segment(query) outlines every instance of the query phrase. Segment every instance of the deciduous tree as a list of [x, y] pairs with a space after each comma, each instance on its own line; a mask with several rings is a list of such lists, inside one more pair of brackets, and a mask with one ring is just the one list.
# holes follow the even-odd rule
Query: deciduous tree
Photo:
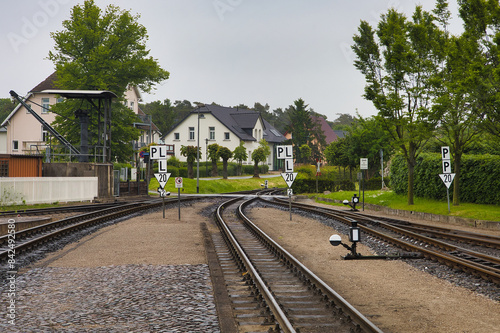
[[233, 157], [233, 153], [229, 148], [220, 146], [222, 147], [219, 148], [219, 154], [222, 159], [223, 163], [223, 179], [227, 179], [228, 177], [228, 170], [227, 172], [228, 160]]
[[[91, 0], [87, 0], [81, 5], [73, 6], [69, 19], [62, 22], [63, 30], [52, 33], [51, 36], [55, 42], [54, 51], [50, 51], [48, 57], [55, 65], [57, 76], [56, 86], [62, 89], [95, 90], [110, 90], [122, 99], [128, 86], [135, 86], [146, 92], [151, 91], [156, 84], [168, 78], [170, 73], [160, 67], [157, 61], [150, 56], [146, 44], [148, 36], [146, 28], [138, 22], [140, 17], [111, 4], [103, 11]], [[138, 137], [139, 132], [132, 127], [134, 120], [133, 112], [116, 101], [112, 108], [112, 156], [118, 155], [120, 160], [125, 160], [132, 154], [131, 140]], [[79, 140], [73, 137], [72, 133], [79, 133], [78, 122], [72, 120], [77, 106], [72, 100], [52, 106], [52, 111], [58, 114], [55, 125], [58, 131], [69, 139], [72, 143], [77, 144]], [[91, 114], [89, 128], [92, 144], [96, 143], [98, 130], [97, 116]], [[90, 109], [90, 104], [84, 102], [78, 107]]]
[[242, 141], [241, 140], [239, 146], [234, 149], [233, 153], [233, 157], [237, 162], [238, 167], [237, 170], [237, 174], [241, 176], [242, 161], [246, 161], [248, 158], [247, 150], [244, 146], [244, 142]]
[[217, 162], [218, 161], [220, 156], [219, 154], [219, 150], [220, 146], [216, 143], [215, 143], [208, 146], [208, 157], [211, 161], [212, 165], [211, 177], [218, 177]]
[[[188, 178], [194, 178], [193, 165], [197, 157], [197, 151], [198, 147], [194, 146], [186, 146], [182, 145], [180, 151], [181, 155], [186, 157], [188, 173]], [[201, 159], [201, 150], [199, 153]]]
[[355, 66], [365, 77], [366, 83], [364, 97], [372, 102], [378, 111], [378, 117], [387, 132], [391, 135], [393, 144], [403, 152], [407, 163], [409, 172], [408, 183], [408, 204], [413, 205], [414, 169], [417, 158], [427, 140], [431, 137], [436, 124], [430, 117], [433, 81], [433, 74], [437, 72], [443, 60], [443, 55], [437, 51], [441, 37], [440, 29], [436, 26], [436, 18], [430, 13], [423, 11], [421, 7], [417, 6], [410, 22], [403, 14], [393, 9], [382, 15], [377, 28], [373, 29], [366, 21], [362, 21], [358, 29], [359, 34], [355, 35], [353, 49], [356, 55]]

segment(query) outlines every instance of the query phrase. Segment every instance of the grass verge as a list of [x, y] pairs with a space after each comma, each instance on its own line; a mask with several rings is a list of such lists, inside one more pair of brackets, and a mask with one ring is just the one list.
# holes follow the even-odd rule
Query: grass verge
[[[234, 192], [264, 188], [260, 185], [266, 180], [268, 180], [268, 188], [279, 187], [286, 187], [286, 184], [282, 178], [283, 177], [274, 177], [272, 178], [261, 178], [229, 179], [225, 180], [221, 179], [207, 180], [200, 180], [199, 182], [200, 194], [212, 194]], [[181, 190], [181, 194], [192, 194], [196, 193], [196, 179], [183, 178], [183, 187]], [[170, 178], [165, 187], [165, 190], [175, 194], [179, 191], [174, 185], [174, 179]], [[159, 185], [155, 178], [151, 179], [149, 187], [150, 191], [156, 191]]]
[[[414, 200], [414, 205], [407, 205], [407, 196], [403, 195], [398, 195], [391, 191], [380, 191], [365, 191], [365, 203], [368, 203], [388, 207], [393, 209], [397, 209], [429, 213], [441, 215], [447, 215], [480, 220], [496, 221], [500, 221], [500, 206], [496, 205], [492, 205], [465, 203], [455, 206], [450, 202], [450, 213], [448, 213], [448, 205], [447, 201], [440, 201], [415, 197]], [[336, 192], [326, 195], [322, 193], [315, 196], [340, 200], [351, 200], [354, 193], [358, 194], [358, 191], [345, 191], [343, 192]], [[361, 197], [360, 201], [362, 202], [363, 193], [361, 191]]]

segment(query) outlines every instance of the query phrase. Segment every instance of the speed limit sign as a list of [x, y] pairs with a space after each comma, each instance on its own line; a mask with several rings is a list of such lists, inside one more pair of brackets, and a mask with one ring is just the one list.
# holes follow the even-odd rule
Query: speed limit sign
[[183, 188], [183, 178], [181, 177], [176, 177], [175, 180], [175, 188]]

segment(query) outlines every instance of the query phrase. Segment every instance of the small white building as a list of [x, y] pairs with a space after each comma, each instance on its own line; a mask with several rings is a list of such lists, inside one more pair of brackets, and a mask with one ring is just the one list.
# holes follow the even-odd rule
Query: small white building
[[182, 161], [187, 159], [179, 153], [182, 146], [198, 146], [198, 141], [203, 155], [202, 160], [206, 160], [206, 152], [209, 145], [214, 143], [229, 148], [232, 152], [243, 140], [249, 159], [242, 164], [253, 164], [251, 157], [252, 152], [259, 147], [259, 141], [263, 138], [268, 142], [271, 149], [271, 154], [266, 162], [270, 170], [278, 170], [278, 165], [276, 155], [276, 146], [286, 140], [284, 136], [276, 130], [273, 126], [263, 119], [259, 112], [251, 110], [226, 107], [214, 105], [206, 105], [193, 110], [189, 115], [182, 120], [169, 132], [162, 138], [165, 144], [170, 145], [174, 145], [174, 155]]

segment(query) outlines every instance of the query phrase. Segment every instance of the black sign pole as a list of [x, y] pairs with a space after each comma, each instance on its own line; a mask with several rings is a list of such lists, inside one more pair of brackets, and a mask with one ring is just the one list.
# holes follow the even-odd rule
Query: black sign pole
[[364, 212], [365, 200], [365, 189], [364, 176], [364, 172], [362, 172], [362, 176], [363, 190], [363, 210]]
[[165, 196], [166, 192], [165, 194], [164, 190], [163, 188], [162, 196], [163, 204], [162, 202], [163, 210], [163, 219], [165, 219]]
[[291, 187], [289, 187], [288, 190], [289, 194], [288, 192], [289, 196], [289, 207], [290, 217], [290, 221], [292, 221], [292, 216], [291, 201]]
[[178, 188], [178, 218], [180, 222], [181, 219], [181, 213], [180, 198], [180, 188]]

